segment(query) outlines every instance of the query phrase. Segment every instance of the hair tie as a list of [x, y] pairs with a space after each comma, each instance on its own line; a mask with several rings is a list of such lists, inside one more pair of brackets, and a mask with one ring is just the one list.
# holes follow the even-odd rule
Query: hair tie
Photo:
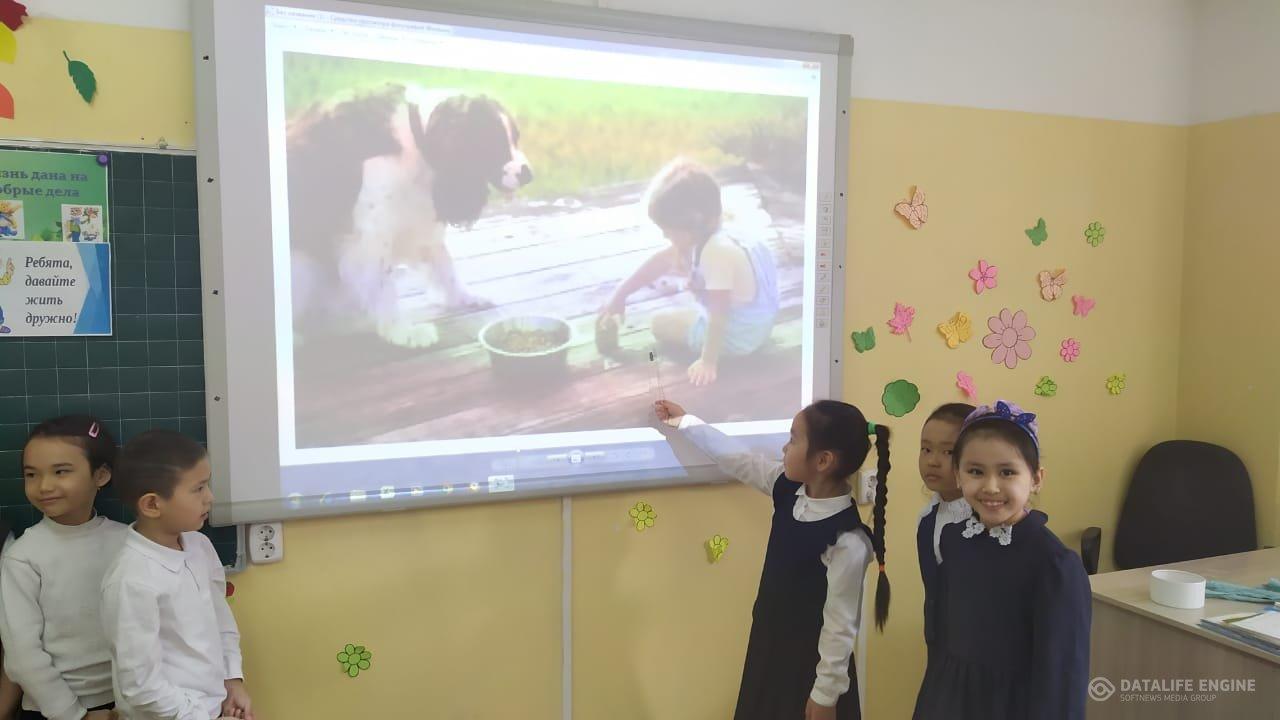
[[885, 574], [885, 563], [881, 562], [878, 566], [879, 566], [879, 572], [883, 574], [884, 572]]
[[95, 439], [99, 437], [100, 430], [99, 426], [97, 422], [92, 422], [87, 432], [88, 436]]
[[867, 424], [868, 435], [876, 435], [877, 426], [874, 422], [869, 421]]

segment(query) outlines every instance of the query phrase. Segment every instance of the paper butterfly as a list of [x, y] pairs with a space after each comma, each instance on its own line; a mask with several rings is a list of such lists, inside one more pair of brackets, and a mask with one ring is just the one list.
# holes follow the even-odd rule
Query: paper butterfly
[[956, 349], [960, 344], [969, 340], [972, 334], [972, 328], [969, 316], [962, 312], [957, 312], [950, 321], [942, 323], [937, 326], [938, 331], [943, 335], [949, 348]]
[[928, 209], [925, 203], [925, 194], [917, 187], [910, 202], [904, 201], [895, 204], [895, 211], [900, 215], [915, 229], [919, 229], [928, 221]]
[[1033, 245], [1038, 247], [1047, 240], [1048, 234], [1045, 220], [1039, 217], [1037, 225], [1033, 228], [1026, 229], [1024, 232], [1031, 241]]
[[970, 400], [976, 400], [977, 396], [976, 389], [974, 382], [974, 378], [969, 374], [962, 371], [957, 373], [956, 378], [956, 386], [963, 391]]
[[974, 292], [980, 295], [985, 289], [994, 289], [997, 285], [997, 275], [998, 269], [996, 266], [990, 265], [984, 260], [978, 260], [978, 266], [968, 272], [968, 277], [974, 281]]
[[876, 340], [873, 326], [864, 331], [853, 331], [851, 336], [856, 350], [859, 353], [867, 352], [875, 348], [876, 344]]
[[906, 334], [909, 340], [910, 338], [909, 330], [914, 318], [915, 310], [913, 307], [907, 306], [900, 303], [895, 303], [894, 316], [886, 323], [890, 326], [892, 334], [899, 335]]
[[1072, 299], [1074, 307], [1073, 313], [1078, 316], [1083, 317], [1087, 317], [1096, 304], [1096, 300], [1079, 295], [1074, 295]]
[[1044, 300], [1049, 301], [1055, 300], [1060, 296], [1067, 281], [1065, 269], [1060, 269], [1055, 272], [1045, 271], [1041, 271], [1038, 275], [1038, 280], [1041, 287], [1041, 295]]

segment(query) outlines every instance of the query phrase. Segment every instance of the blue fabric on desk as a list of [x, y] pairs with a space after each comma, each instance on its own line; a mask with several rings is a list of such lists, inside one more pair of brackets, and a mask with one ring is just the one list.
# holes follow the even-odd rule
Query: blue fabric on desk
[[1273, 578], [1260, 587], [1245, 586], [1227, 582], [1212, 580], [1208, 580], [1206, 584], [1206, 597], [1218, 598], [1236, 601], [1259, 603], [1273, 603], [1280, 602], [1280, 580]]

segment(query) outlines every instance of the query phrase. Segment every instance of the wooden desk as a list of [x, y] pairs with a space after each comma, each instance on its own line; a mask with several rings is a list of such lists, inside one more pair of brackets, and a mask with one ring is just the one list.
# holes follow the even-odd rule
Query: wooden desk
[[[1202, 618], [1263, 609], [1261, 605], [1208, 598], [1203, 609], [1182, 610], [1160, 606], [1149, 599], [1150, 568], [1144, 568], [1092, 576], [1093, 612], [1091, 639], [1091, 676], [1094, 680], [1093, 691], [1107, 687], [1097, 679], [1105, 677], [1116, 690], [1109, 698], [1100, 701], [1091, 693], [1088, 716], [1092, 720], [1128, 719], [1197, 720], [1205, 718], [1280, 719], [1280, 658], [1198, 626]], [[1191, 572], [1211, 579], [1255, 586], [1280, 575], [1280, 548], [1159, 566]], [[1131, 681], [1154, 681], [1162, 684], [1154, 689], [1135, 688]], [[1239, 686], [1252, 680], [1252, 691]]]

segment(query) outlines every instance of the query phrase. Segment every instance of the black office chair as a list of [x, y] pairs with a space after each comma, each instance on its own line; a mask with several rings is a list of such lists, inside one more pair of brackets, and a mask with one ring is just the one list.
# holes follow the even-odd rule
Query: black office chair
[[1155, 445], [1144, 455], [1133, 475], [1118, 522], [1114, 547], [1114, 560], [1118, 569], [1137, 568], [1254, 550], [1258, 549], [1253, 495], [1249, 474], [1239, 457], [1226, 448], [1198, 441], [1169, 441]]

